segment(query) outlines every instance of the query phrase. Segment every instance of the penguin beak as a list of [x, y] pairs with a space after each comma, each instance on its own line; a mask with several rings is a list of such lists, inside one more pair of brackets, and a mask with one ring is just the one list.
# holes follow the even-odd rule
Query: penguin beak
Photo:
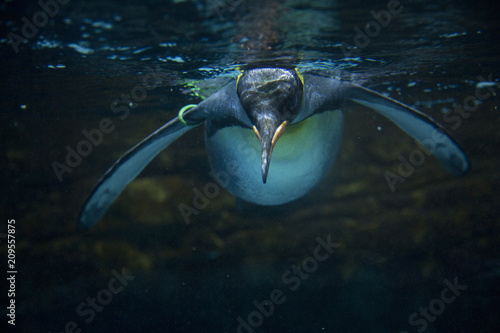
[[258, 138], [261, 143], [262, 154], [261, 161], [262, 175], [263, 183], [266, 184], [270, 164], [271, 156], [275, 145], [279, 138], [283, 133], [288, 122], [286, 120], [278, 126], [276, 122], [268, 118], [264, 118], [263, 120], [258, 123], [258, 128], [254, 124], [253, 129]]

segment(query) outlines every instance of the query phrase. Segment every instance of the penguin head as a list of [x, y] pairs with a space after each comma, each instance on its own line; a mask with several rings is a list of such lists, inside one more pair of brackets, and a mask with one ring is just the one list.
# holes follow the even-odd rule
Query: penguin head
[[262, 155], [261, 163], [263, 182], [266, 183], [269, 169], [272, 152], [277, 141], [284, 131], [286, 126], [295, 119], [299, 111], [303, 92], [303, 85], [298, 73], [294, 70], [279, 68], [255, 68], [243, 72], [237, 83], [237, 92], [242, 106], [253, 125], [253, 129], [261, 143]]

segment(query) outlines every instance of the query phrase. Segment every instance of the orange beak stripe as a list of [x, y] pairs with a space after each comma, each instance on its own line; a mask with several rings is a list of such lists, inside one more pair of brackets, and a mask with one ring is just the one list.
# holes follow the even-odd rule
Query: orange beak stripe
[[259, 140], [260, 142], [261, 140], [261, 138], [259, 133], [255, 125], [254, 124], [253, 129], [254, 131]]
[[283, 133], [288, 123], [287, 121], [284, 121], [278, 128], [275, 133], [272, 140], [271, 147], [271, 153], [276, 143], [280, 137]]

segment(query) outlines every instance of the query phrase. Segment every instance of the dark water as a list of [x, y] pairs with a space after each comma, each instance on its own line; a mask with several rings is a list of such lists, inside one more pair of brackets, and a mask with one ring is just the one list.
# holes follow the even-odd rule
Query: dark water
[[[46, 21], [37, 2], [12, 1], [1, 4], [1, 147], [2, 275], [7, 278], [7, 223], [15, 218], [15, 298], [7, 298], [9, 284], [2, 284], [2, 327], [24, 332], [236, 332], [241, 321], [247, 322], [241, 332], [428, 332], [497, 332], [500, 326], [500, 224], [498, 220], [499, 184], [499, 74], [498, 9], [494, 1], [403, 1], [398, 5], [390, 1], [181, 1], [61, 1], [62, 5], [47, 7]], [[383, 174], [387, 171], [397, 174], [401, 159], [408, 160], [419, 148], [413, 140], [387, 120], [362, 107], [347, 104], [344, 138], [337, 162], [327, 178], [316, 189], [293, 204], [273, 209], [235, 205], [234, 198], [222, 189], [186, 224], [177, 206], [194, 204], [195, 192], [213, 182], [204, 149], [202, 128], [197, 128], [161, 153], [128, 188], [96, 227], [86, 232], [77, 232], [76, 215], [95, 182], [122, 153], [174, 116], [182, 106], [200, 101], [184, 84], [200, 80], [205, 95], [234, 75], [237, 66], [256, 59], [292, 59], [301, 70], [332, 71], [340, 68], [366, 82], [367, 86], [417, 108], [441, 122], [457, 138], [470, 158], [471, 172], [460, 179], [449, 174], [431, 157], [407, 172], [392, 192]], [[57, 175], [53, 168], [54, 161], [64, 165], [68, 149], [78, 149], [86, 134], [102, 127], [107, 130], [81, 160], [74, 160], [70, 171]], [[394, 13], [365, 31], [364, 27], [389, 6]], [[15, 327], [7, 323], [9, 299], [15, 299]], [[318, 252], [317, 245], [330, 239], [336, 245]], [[459, 115], [457, 105], [474, 110]], [[356, 38], [357, 28], [369, 35]], [[29, 28], [34, 18], [40, 27]]]

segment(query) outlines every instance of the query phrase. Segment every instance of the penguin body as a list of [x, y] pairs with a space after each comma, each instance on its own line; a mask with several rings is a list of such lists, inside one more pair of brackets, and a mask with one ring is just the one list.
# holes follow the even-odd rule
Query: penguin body
[[426, 115], [406, 105], [352, 82], [333, 77], [314, 74], [301, 74], [296, 69], [274, 67], [246, 69], [236, 80], [232, 80], [214, 94], [167, 123], [123, 155], [101, 178], [81, 210], [79, 217], [79, 226], [85, 228], [93, 226], [105, 213], [127, 184], [134, 179], [157, 154], [171, 143], [196, 125], [204, 123], [207, 154], [214, 175], [225, 173], [227, 181], [223, 183], [227, 190], [240, 199], [262, 205], [279, 205], [298, 199], [313, 188], [325, 175], [333, 164], [340, 147], [344, 122], [343, 111], [344, 101], [349, 100], [372, 109], [387, 118], [430, 150], [446, 169], [454, 175], [462, 175], [467, 172], [469, 165], [465, 154], [451, 135], [440, 125]]
[[[301, 197], [314, 187], [322, 179], [332, 166], [339, 149], [343, 130], [343, 112], [339, 110], [333, 110], [316, 115], [296, 124], [288, 126], [286, 130], [280, 138], [274, 149], [267, 182], [262, 183], [260, 166], [261, 160], [261, 145], [255, 137], [253, 130], [236, 126], [226, 127], [217, 131], [212, 136], [207, 129], [205, 139], [208, 157], [212, 171], [216, 175], [222, 172], [228, 176], [228, 182], [225, 188], [234, 195], [247, 201], [261, 205], [276, 205], [283, 204]], [[317, 142], [324, 142], [324, 144], [317, 146]]]

